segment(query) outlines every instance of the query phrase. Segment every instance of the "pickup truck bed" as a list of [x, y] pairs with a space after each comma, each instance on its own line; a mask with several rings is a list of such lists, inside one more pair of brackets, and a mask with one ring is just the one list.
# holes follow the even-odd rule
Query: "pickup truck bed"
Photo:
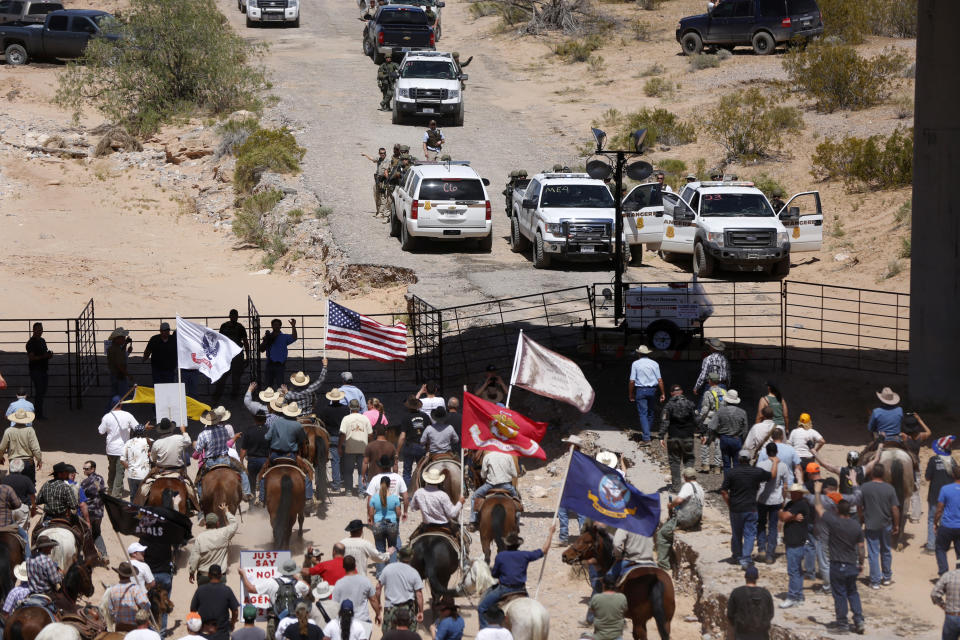
[[399, 62], [401, 53], [412, 50], [424, 49], [431, 50], [435, 49], [435, 40], [434, 29], [429, 26], [427, 17], [423, 9], [418, 7], [398, 5], [386, 5], [379, 8], [364, 30], [364, 52], [371, 57], [376, 64], [381, 64], [387, 54], [392, 55], [395, 62]]

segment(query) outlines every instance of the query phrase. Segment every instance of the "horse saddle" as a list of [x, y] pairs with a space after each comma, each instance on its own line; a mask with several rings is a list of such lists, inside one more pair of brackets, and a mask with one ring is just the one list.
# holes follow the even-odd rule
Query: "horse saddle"
[[619, 578], [616, 586], [619, 590], [627, 581], [644, 577], [649, 576], [657, 577], [661, 574], [668, 579], [672, 580], [667, 572], [655, 565], [633, 565], [626, 570]]
[[34, 528], [31, 534], [31, 546], [35, 547], [37, 540], [44, 531], [54, 528], [61, 528], [66, 529], [72, 532], [75, 538], [76, 550], [84, 550], [84, 530], [78, 525], [67, 519], [61, 518], [52, 518], [45, 523], [41, 519]]
[[236, 473], [242, 473], [242, 470], [232, 464], [218, 464], [208, 467], [205, 465], [200, 468], [194, 481], [194, 486], [200, 485], [204, 476], [211, 471], [218, 469], [228, 469]]
[[91, 605], [87, 605], [77, 610], [75, 613], [61, 613], [59, 620], [76, 628], [82, 638], [86, 640], [92, 640], [102, 633], [106, 631], [106, 623], [101, 614], [99, 607]]
[[303, 477], [305, 482], [308, 481], [307, 475], [300, 467], [294, 459], [286, 458], [275, 458], [269, 467], [267, 468], [262, 477], [265, 479], [273, 471], [278, 468], [292, 468], [297, 470]]
[[[455, 531], [452, 527], [447, 525], [427, 524], [421, 524], [414, 531], [410, 537], [408, 544], [412, 546], [415, 541], [421, 537], [434, 536], [442, 537], [448, 541], [459, 554], [460, 548], [459, 531]], [[470, 538], [465, 534], [465, 542], [468, 547]]]
[[21, 546], [21, 550], [25, 557], [26, 546], [26, 542], [24, 538], [20, 536], [18, 526], [14, 524], [15, 525], [8, 525], [0, 528], [0, 534], [11, 534], [19, 542]]
[[498, 605], [501, 609], [511, 602], [521, 598], [530, 597], [526, 589], [523, 590], [509, 593], [502, 597], [498, 601]]
[[52, 622], [56, 622], [56, 610], [52, 598], [44, 594], [34, 593], [21, 600], [16, 609], [28, 607], [38, 607], [44, 609], [50, 616]]
[[492, 497], [506, 497], [512, 500], [516, 505], [518, 512], [524, 512], [522, 500], [512, 495], [509, 491], [502, 489], [493, 489], [485, 494], [485, 496], [477, 501], [476, 509], [479, 510], [485, 500]]

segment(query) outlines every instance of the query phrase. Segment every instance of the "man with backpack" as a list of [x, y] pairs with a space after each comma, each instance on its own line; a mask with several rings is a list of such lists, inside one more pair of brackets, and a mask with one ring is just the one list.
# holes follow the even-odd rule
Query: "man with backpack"
[[307, 584], [297, 579], [299, 569], [296, 562], [292, 558], [282, 561], [278, 569], [278, 575], [272, 578], [267, 578], [251, 581], [243, 567], [237, 569], [243, 583], [249, 594], [260, 594], [265, 595], [270, 599], [271, 607], [267, 613], [267, 636], [268, 640], [274, 640], [276, 632], [278, 621], [289, 615], [293, 612], [297, 603], [307, 595], [309, 588]]
[[[693, 402], [686, 398], [680, 385], [674, 384], [671, 388], [671, 397], [664, 406], [662, 413], [659, 439], [661, 446], [665, 446], [667, 450], [673, 491], [679, 491], [682, 483], [681, 470], [686, 467], [695, 464], [694, 441], [694, 434], [696, 427], [696, 408]], [[665, 444], [665, 436], [669, 436], [669, 441]]]
[[[712, 371], [708, 376], [708, 386], [704, 391], [697, 417], [697, 421], [699, 426], [698, 435], [703, 436], [707, 434], [707, 426], [714, 415], [719, 410], [726, 390], [720, 385], [721, 375]], [[722, 461], [719, 446], [719, 439], [700, 443], [700, 473], [719, 473], [722, 467]]]
[[669, 556], [674, 539], [675, 529], [688, 530], [694, 530], [700, 527], [703, 510], [705, 496], [703, 487], [696, 481], [697, 473], [694, 468], [688, 467], [683, 470], [682, 474], [684, 482], [677, 495], [668, 502], [669, 518], [658, 529], [655, 538], [658, 566], [667, 571], [671, 570]]

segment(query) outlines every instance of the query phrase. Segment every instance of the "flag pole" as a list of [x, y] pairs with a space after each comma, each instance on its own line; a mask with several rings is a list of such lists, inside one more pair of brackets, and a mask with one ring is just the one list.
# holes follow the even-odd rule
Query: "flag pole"
[[330, 313], [329, 312], [329, 296], [325, 300], [325, 311], [326, 315], [325, 320], [323, 333], [322, 352], [322, 357], [326, 357], [326, 345], [327, 329], [329, 322]]
[[[461, 420], [460, 446], [461, 445], [460, 459], [461, 473], [461, 491], [462, 495], [466, 496], [465, 467], [465, 454], [463, 434], [463, 425]], [[463, 508], [461, 508], [459, 516], [460, 548], [460, 561], [461, 571], [465, 566], [465, 537], [463, 525]], [[467, 394], [467, 386], [463, 384], [463, 393]], [[472, 500], [471, 502], [471, 514], [472, 512]]]
[[520, 329], [517, 346], [512, 367], [510, 380], [507, 397], [505, 403], [505, 407], [509, 409], [512, 391], [518, 372], [518, 368], [519, 356], [521, 351], [523, 336], [523, 330]]
[[[179, 341], [180, 339], [179, 322], [177, 322], [177, 330], [178, 364], [177, 369], [178, 379], [177, 377], [178, 387], [178, 401], [180, 416], [180, 422], [178, 426], [186, 426], [186, 418], [184, 414], [185, 411], [186, 399], [185, 389], [182, 382], [182, 369], [179, 362]], [[179, 312], [176, 316], [177, 321], [180, 321]]]
[[135, 384], [130, 387], [120, 399], [111, 409], [111, 411], [115, 410], [129, 397], [131, 393], [135, 392], [138, 385]]
[[[563, 480], [557, 500], [554, 514], [550, 522], [551, 528], [556, 522], [558, 517], [560, 506], [571, 464], [572, 464], [572, 455], [576, 446], [571, 443], [569, 450], [569, 454], [568, 464], [564, 472]], [[535, 592], [534, 599], [538, 598], [541, 584], [546, 564], [547, 555], [549, 550], [544, 555], [543, 562], [540, 569]]]

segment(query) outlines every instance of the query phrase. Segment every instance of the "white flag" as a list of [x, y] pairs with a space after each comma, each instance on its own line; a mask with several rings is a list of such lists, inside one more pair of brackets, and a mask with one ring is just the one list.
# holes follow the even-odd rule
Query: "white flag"
[[595, 399], [595, 392], [578, 365], [571, 360], [555, 352], [545, 348], [527, 337], [521, 332], [519, 339], [512, 373], [511, 384], [540, 395], [568, 403], [576, 407], [583, 413], [590, 411]]
[[182, 369], [198, 370], [214, 382], [230, 369], [233, 358], [242, 351], [242, 348], [230, 339], [216, 331], [199, 324], [184, 320], [178, 316], [176, 320], [176, 331], [178, 355], [178, 366]]

